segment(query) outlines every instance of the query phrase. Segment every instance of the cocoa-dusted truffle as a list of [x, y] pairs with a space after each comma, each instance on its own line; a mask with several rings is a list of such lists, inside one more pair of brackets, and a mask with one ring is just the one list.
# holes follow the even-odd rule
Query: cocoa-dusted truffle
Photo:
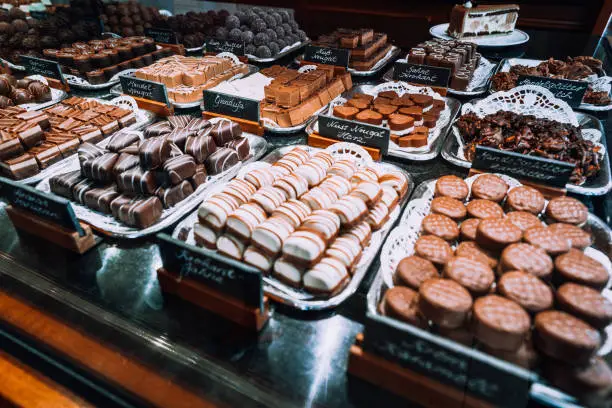
[[12, 34], [14, 30], [12, 25], [10, 23], [6, 22], [0, 22], [0, 34], [4, 34], [8, 35]]
[[256, 51], [256, 56], [260, 58], [268, 58], [272, 57], [272, 54], [270, 48], [264, 45], [260, 46], [259, 46]]
[[31, 50], [38, 49], [40, 48], [40, 42], [37, 36], [35, 35], [27, 35], [22, 42], [22, 44], [23, 48]]
[[266, 34], [264, 33], [259, 33], [255, 35], [253, 43], [257, 46], [259, 46], [266, 45], [270, 40]]

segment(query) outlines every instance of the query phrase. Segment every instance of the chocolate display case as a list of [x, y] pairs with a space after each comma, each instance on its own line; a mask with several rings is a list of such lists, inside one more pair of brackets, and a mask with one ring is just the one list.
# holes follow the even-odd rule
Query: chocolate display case
[[[578, 185], [570, 183], [565, 186], [569, 192], [586, 195], [605, 195], [612, 187], [612, 176], [610, 170], [610, 162], [607, 150], [607, 142], [604, 129], [600, 121], [594, 116], [578, 112], [573, 112], [565, 102], [558, 100], [547, 90], [537, 87], [533, 89], [523, 86], [510, 91], [494, 94], [485, 99], [474, 101], [472, 105], [464, 104], [462, 108], [462, 114], [470, 110], [484, 116], [483, 107], [489, 114], [503, 109], [520, 113], [522, 108], [527, 113], [531, 113], [538, 117], [546, 117], [580, 127], [582, 136], [585, 140], [593, 142], [594, 146], [599, 148], [598, 154], [600, 158], [599, 162], [600, 170], [593, 176], [587, 177], [583, 183]], [[465, 145], [457, 129], [454, 125], [450, 131], [443, 148], [442, 157], [455, 165], [467, 168], [471, 168], [471, 162], [467, 160], [464, 151]], [[539, 99], [526, 97], [526, 105], [517, 105], [512, 99], [512, 95], [516, 92], [528, 92], [535, 96], [540, 95]], [[551, 100], [558, 106], [552, 108]]]
[[[364, 349], [416, 373], [420, 373], [441, 383], [462, 389], [467, 388], [469, 394], [481, 400], [495, 402], [495, 406], [523, 406], [529, 398], [551, 406], [563, 406], [577, 403], [574, 397], [559, 390], [543, 375], [539, 364], [524, 368], [512, 362], [529, 361], [531, 365], [534, 360], [528, 358], [505, 361], [499, 357], [494, 357], [462, 336], [461, 332], [450, 331], [443, 335], [440, 329], [436, 332], [401, 321], [382, 312], [381, 305], [385, 292], [398, 284], [394, 277], [398, 263], [407, 256], [414, 254], [414, 247], [422, 229], [421, 222], [430, 211], [436, 179], [424, 182], [417, 187], [396, 228], [392, 231], [381, 252], [381, 267], [368, 293], [368, 308], [362, 345]], [[593, 214], [589, 214], [582, 228], [592, 236], [592, 246], [585, 249], [585, 254], [603, 265], [607, 274], [612, 273], [612, 265], [608, 259], [612, 234], [609, 226]], [[610, 338], [604, 333], [598, 355], [609, 360]], [[592, 393], [590, 403], [597, 407], [605, 396]], [[517, 180], [501, 175], [509, 185], [511, 189], [522, 185]], [[608, 283], [601, 294], [609, 300], [612, 296]], [[476, 175], [465, 180], [470, 187], [480, 175]], [[460, 341], [468, 341], [466, 346]]]
[[[366, 151], [355, 145], [347, 143], [339, 143], [327, 149], [335, 159], [342, 160], [344, 156], [355, 157], [359, 169], [374, 167], [381, 173], [394, 171], [399, 172], [405, 176], [407, 183], [407, 191], [400, 199], [396, 208], [391, 212], [381, 228], [371, 233], [371, 239], [368, 245], [364, 248], [359, 260], [350, 276], [350, 281], [339, 290], [328, 294], [311, 292], [302, 288], [298, 288], [268, 273], [264, 277], [264, 293], [272, 299], [284, 305], [303, 311], [321, 311], [333, 309], [338, 307], [356, 292], [366, 273], [375, 260], [376, 255], [389, 232], [397, 220], [398, 216], [413, 188], [413, 181], [409, 174], [390, 164], [373, 162]], [[243, 179], [250, 172], [258, 169], [267, 168], [273, 163], [297, 147], [304, 149], [313, 155], [323, 150], [299, 145], [274, 150], [260, 161], [255, 163], [240, 170], [237, 179]], [[179, 223], [173, 232], [173, 236], [178, 239], [184, 237], [185, 242], [191, 245], [195, 245], [194, 230], [193, 226], [198, 222], [198, 212], [196, 211]], [[224, 190], [222, 185], [215, 189], [208, 192], [206, 197], [211, 197]], [[216, 251], [210, 249], [204, 248], [205, 251]]]

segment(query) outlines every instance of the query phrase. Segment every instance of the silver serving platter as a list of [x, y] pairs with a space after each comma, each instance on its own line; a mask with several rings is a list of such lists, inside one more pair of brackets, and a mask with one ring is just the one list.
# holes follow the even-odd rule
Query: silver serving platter
[[[250, 158], [238, 164], [222, 173], [214, 176], [208, 176], [206, 182], [198, 187], [195, 192], [173, 207], [163, 210], [161, 217], [158, 222], [144, 229], [140, 229], [128, 226], [115, 219], [109, 214], [105, 214], [92, 210], [85, 206], [74, 202], [70, 202], [78, 219], [88, 224], [95, 230], [105, 235], [116, 238], [129, 239], [135, 239], [159, 232], [175, 223], [199, 205], [207, 195], [207, 191], [219, 184], [223, 184], [235, 177], [241, 167], [246, 164], [255, 161], [261, 157], [267, 149], [267, 142], [261, 137], [243, 132], [243, 137], [248, 137], [250, 145]], [[56, 174], [62, 174], [80, 169], [80, 165], [77, 158]], [[35, 188], [40, 190], [52, 194], [49, 184], [50, 175], [42, 180]], [[210, 121], [215, 123], [215, 118]]]
[[[64, 173], [67, 168], [71, 169], [75, 162], [78, 164], [78, 158], [76, 153], [71, 156], [61, 160], [42, 170], [38, 173], [28, 178], [16, 181], [16, 182], [26, 184], [35, 184], [51, 176]], [[136, 130], [140, 129], [150, 124], [155, 120], [155, 114], [146, 110], [139, 109], [135, 110], [136, 118], [136, 122], [123, 129]], [[109, 135], [97, 144], [102, 147], [106, 146], [110, 137]], [[107, 101], [95, 98], [88, 98], [104, 104], [112, 104], [113, 100]], [[133, 105], [136, 105], [135, 100]]]
[[[382, 315], [379, 306], [381, 299], [390, 286], [385, 276], [384, 266], [382, 264], [367, 294], [367, 318], [375, 321], [380, 324], [405, 332], [408, 338], [417, 337], [425, 342], [434, 343], [437, 348], [444, 348], [453, 353], [459, 353], [470, 359], [477, 359], [505, 371], [519, 371], [526, 374], [534, 380], [530, 390], [530, 398], [537, 400], [547, 406], [562, 408], [577, 407], [581, 406], [575, 398], [549, 385], [534, 371], [530, 371], [495, 357], [477, 349], [468, 347], [429, 331], [421, 329], [393, 318]], [[592, 233], [593, 247], [609, 258], [612, 258], [612, 231], [606, 223], [596, 216], [590, 213], [583, 229]], [[410, 201], [405, 208], [400, 221], [396, 229], [401, 229], [403, 224], [413, 218], [409, 215], [420, 211], [424, 217], [423, 202], [431, 200], [433, 196], [433, 189], [432, 185], [437, 179], [431, 179], [423, 182], [416, 187]], [[604, 342], [597, 354], [601, 356], [607, 356], [612, 350], [612, 324], [605, 329]], [[607, 299], [612, 300], [611, 280], [602, 293]], [[412, 229], [416, 224], [404, 226]], [[380, 256], [386, 256], [384, 249]]]
[[291, 53], [304, 47], [312, 42], [308, 38], [308, 40], [302, 42], [298, 42], [284, 48], [278, 54], [273, 57], [267, 58], [260, 58], [256, 56], [249, 54], [245, 54], [249, 61], [257, 63], [271, 63], [276, 61]]
[[[497, 68], [494, 72], [493, 75], [499, 72], [509, 72], [511, 67], [517, 65], [536, 66], [544, 60], [529, 59], [521, 58], [509, 58], [501, 61]], [[612, 110], [612, 101], [609, 105], [601, 106], [595, 105], [582, 102], [576, 109], [598, 112]], [[489, 93], [493, 93], [497, 91], [493, 89], [492, 81], [489, 81]], [[598, 76], [606, 76], [606, 72], [601, 71]]]
[[[203, 101], [203, 95], [200, 99], [193, 102], [183, 103], [178, 103], [173, 101], [169, 99], [173, 107], [177, 109], [188, 109], [193, 108], [200, 107]], [[251, 64], [247, 64], [248, 72], [243, 74], [238, 74], [231, 78], [226, 81], [231, 81], [248, 76], [259, 71], [259, 68]], [[114, 95], [123, 95], [121, 84], [117, 84], [111, 88], [110, 93]], [[134, 76], [135, 70], [129, 70], [132, 72], [126, 72], [126, 75], [130, 76]]]
[[[407, 151], [399, 147], [395, 147], [390, 143], [387, 155], [415, 161], [425, 161], [433, 159], [438, 156], [442, 148], [444, 140], [447, 136], [448, 131], [455, 119], [460, 109], [461, 103], [456, 99], [449, 97], [444, 97], [449, 111], [449, 118], [448, 123], [438, 124], [436, 128], [441, 132], [437, 138], [428, 149], [417, 151]], [[356, 93], [366, 93], [376, 87], [375, 85], [356, 85], [349, 91], [343, 92], [342, 97], [348, 99]], [[317, 121], [313, 120], [306, 128], [306, 133], [310, 135], [318, 130]], [[328, 112], [331, 115], [333, 107], [329, 105]]]
[[[390, 231], [412, 191], [414, 184], [409, 174], [398, 167], [387, 163], [377, 163], [386, 168], [401, 172], [409, 179], [408, 191], [383, 228], [373, 233], [370, 245], [364, 250], [362, 258], [348, 285], [338, 293], [330, 297], [322, 298], [306, 291], [297, 289], [285, 284], [272, 276], [263, 276], [265, 294], [275, 301], [302, 311], [316, 311], [327, 310], [337, 307], [355, 293], [374, 260], [386, 237]], [[197, 221], [197, 211], [195, 211], [177, 225], [173, 233], [173, 237], [179, 239], [178, 236], [187, 236], [186, 243], [195, 245], [193, 234], [193, 226]], [[309, 146], [297, 145], [283, 147], [275, 150], [262, 159], [262, 162], [274, 163], [284, 155], [296, 147], [301, 147], [310, 151], [320, 150]], [[209, 196], [220, 190], [222, 186], [217, 190], [208, 192]], [[199, 248], [205, 251], [214, 252], [214, 250]]]
[[[477, 79], [476, 74], [468, 86], [473, 90], [467, 91], [456, 90], [452, 88], [448, 87], [448, 93], [452, 95], [463, 96], [476, 96], [487, 92], [490, 86], [490, 80], [491, 78], [498, 68], [499, 64], [494, 63], [483, 57], [482, 56], [476, 72], [482, 69], [482, 72], [477, 75], [484, 77], [477, 83], [471, 83]], [[383, 79], [387, 81], [394, 81], [393, 76], [394, 68], [393, 66], [383, 75]], [[399, 62], [407, 62], [406, 58], [396, 61]]]
[[[594, 177], [589, 178], [581, 185], [569, 184], [565, 185], [568, 192], [589, 196], [599, 196], [604, 195], [612, 189], [612, 177], [609, 154], [607, 150], [606, 139], [606, 135], [601, 122], [595, 117], [589, 114], [579, 112], [575, 112], [578, 121], [581, 129], [595, 129], [600, 131], [602, 136], [600, 143], [603, 144], [605, 151], [601, 164], [600, 172]], [[442, 151], [442, 157], [449, 162], [455, 165], [465, 168], [471, 168], [471, 163], [460, 156], [460, 146], [454, 133], [454, 124], [449, 130]]]
[[[475, 42], [479, 47], [506, 47], [520, 45], [528, 42], [530, 38], [528, 34], [519, 29], [515, 28], [511, 33], [506, 34], [486, 35], [474, 37], [469, 37], [462, 39], [465, 41]], [[443, 23], [431, 27], [429, 31], [433, 37], [449, 40], [456, 40], [455, 38], [448, 35], [447, 30], [450, 23]]]

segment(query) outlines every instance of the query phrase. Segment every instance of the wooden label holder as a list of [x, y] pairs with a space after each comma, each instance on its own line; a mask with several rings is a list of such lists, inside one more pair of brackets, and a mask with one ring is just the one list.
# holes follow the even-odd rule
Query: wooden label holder
[[366, 351], [362, 347], [364, 337], [361, 333], [356, 336], [356, 342], [350, 348], [348, 367], [348, 373], [365, 381], [385, 389], [408, 400], [415, 402], [422, 406], [429, 408], [450, 407], [481, 408], [493, 408], [494, 405], [465, 393], [460, 390], [449, 385], [443, 384], [431, 378], [387, 360], [382, 357]]
[[90, 226], [81, 222], [79, 223], [85, 234], [82, 236], [77, 232], [51, 222], [35, 215], [25, 210], [8, 205], [6, 208], [6, 212], [16, 229], [21, 230], [53, 243], [61, 247], [82, 255], [99, 243], [101, 239], [94, 235]]
[[164, 103], [146, 99], [129, 95], [123, 94], [129, 96], [135, 100], [139, 108], [151, 111], [152, 112], [159, 116], [165, 117], [170, 116], [174, 114], [174, 107], [171, 103], [169, 106]]
[[[325, 137], [317, 133], [313, 133], [308, 135], [307, 144], [310, 146], [320, 148], [325, 148], [341, 141]], [[364, 146], [359, 146], [365, 149], [369, 153], [373, 160], [378, 161], [382, 158], [381, 150], [377, 148], [370, 147]]]
[[156, 45], [158, 45], [164, 48], [168, 48], [173, 50], [177, 55], [182, 55], [184, 56], [186, 52], [185, 48], [183, 44], [174, 44], [160, 43], [156, 43]]
[[263, 303], [263, 312], [258, 308], [252, 308], [240, 301], [216, 290], [212, 289], [193, 279], [187, 278], [181, 278], [179, 274], [161, 268], [157, 270], [158, 280], [162, 291], [168, 294], [174, 295], [186, 301], [194, 304], [213, 313], [221, 316], [247, 329], [259, 332], [264, 327], [270, 316], [269, 300], [267, 296], [264, 296]]
[[70, 88], [67, 82], [63, 82], [56, 79], [45, 77], [48, 83], [49, 87], [56, 89], [63, 90], [66, 92], [70, 92]]
[[263, 295], [263, 284], [261, 272], [252, 267], [215, 253], [206, 253], [199, 248], [161, 233], [157, 237], [163, 266], [157, 270], [158, 280], [161, 288], [164, 293], [178, 297], [235, 323], [250, 331], [258, 332], [264, 327], [270, 316], [269, 299]]
[[224, 118], [235, 122], [239, 124], [243, 131], [254, 134], [259, 136], [263, 136], [264, 132], [264, 127], [259, 122], [251, 121], [243, 119], [225, 115], [211, 112], [207, 111], [203, 111], [202, 115], [204, 119], [219, 118]]

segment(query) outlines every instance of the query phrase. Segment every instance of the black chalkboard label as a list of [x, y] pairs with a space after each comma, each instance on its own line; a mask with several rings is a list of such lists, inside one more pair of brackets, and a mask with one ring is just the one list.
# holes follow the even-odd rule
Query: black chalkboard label
[[535, 76], [529, 76], [519, 75], [517, 82], [517, 86], [524, 85], [534, 85], [543, 87], [549, 90], [556, 97], [566, 102], [572, 107], [578, 107], [582, 102], [583, 97], [588, 87], [588, 82], [584, 81], [578, 81], [561, 79], [557, 79]]
[[54, 79], [59, 80], [64, 84], [64, 78], [62, 74], [60, 66], [58, 62], [22, 55], [20, 55], [21, 61], [25, 68], [28, 74], [33, 75], [41, 75], [45, 77]]
[[529, 396], [529, 391], [532, 383], [537, 377], [529, 372], [470, 349], [464, 348], [451, 341], [439, 338], [433, 334], [425, 332], [415, 327], [388, 322], [389, 318], [374, 317], [367, 315], [365, 325], [363, 349], [439, 382], [456, 388], [460, 392], [465, 392], [472, 396], [489, 402], [498, 407], [526, 407]]
[[245, 55], [245, 46], [244, 42], [240, 41], [224, 40], [219, 40], [211, 38], [207, 38], [205, 42], [205, 48], [206, 52], [217, 53], [225, 52], [229, 52], [237, 56], [241, 56]]
[[33, 187], [13, 181], [0, 176], [0, 196], [5, 197], [11, 205], [27, 211], [34, 215], [49, 221], [63, 227], [76, 232], [81, 236], [86, 235], [77, 219], [69, 201], [64, 198], [38, 190]]
[[448, 68], [399, 62], [394, 63], [393, 79], [395, 80], [430, 86], [447, 87], [451, 74], [451, 70]]
[[323, 64], [348, 67], [350, 54], [350, 50], [346, 49], [330, 48], [309, 45], [305, 47], [304, 61], [308, 61]]
[[179, 274], [183, 278], [192, 278], [208, 286], [212, 289], [217, 290], [242, 301], [248, 305], [263, 310], [263, 291], [261, 271], [242, 263], [212, 252], [207, 252], [199, 248], [175, 239], [163, 233], [157, 235], [163, 265], [166, 270]]
[[384, 127], [372, 125], [360, 122], [352, 121], [324, 115], [319, 115], [318, 119], [319, 135], [341, 141], [355, 143], [361, 145], [380, 149], [382, 154], [387, 154], [390, 136], [390, 130]]
[[46, 11], [34, 10], [30, 10], [30, 17], [40, 20], [46, 19], [50, 16], [49, 15]]
[[178, 43], [175, 32], [171, 30], [167, 29], [157, 28], [145, 28], [145, 35], [154, 39], [156, 43], [171, 44], [176, 44]]
[[205, 111], [229, 116], [255, 122], [259, 122], [260, 116], [260, 102], [255, 100], [207, 90], [203, 90], [204, 109]]
[[119, 77], [123, 93], [132, 96], [163, 103], [169, 106], [169, 101], [166, 88], [164, 84], [133, 77], [122, 75]]
[[475, 158], [472, 163], [472, 168], [489, 172], [495, 172], [509, 175], [520, 180], [530, 181], [552, 187], [565, 188], [574, 169], [575, 165], [566, 162], [501, 150], [484, 146], [476, 146]]

